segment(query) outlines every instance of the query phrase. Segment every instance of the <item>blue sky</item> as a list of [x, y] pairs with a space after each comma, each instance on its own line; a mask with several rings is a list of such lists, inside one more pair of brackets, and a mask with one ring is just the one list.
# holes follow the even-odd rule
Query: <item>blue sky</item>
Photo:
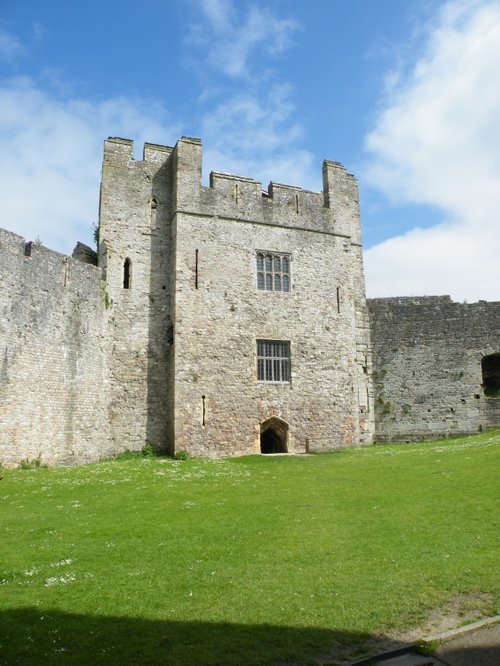
[[359, 179], [368, 296], [450, 294], [457, 300], [499, 300], [500, 266], [500, 0], [228, 0], [91, 0], [70, 3], [65, 0], [0, 0], [0, 226], [62, 252], [70, 252], [77, 239], [92, 244], [92, 224], [96, 222], [103, 139], [111, 135], [134, 139], [138, 158], [144, 141], [173, 145], [181, 135], [199, 136], [204, 144], [204, 179], [212, 169], [257, 178], [266, 188], [270, 179], [320, 191], [322, 159], [341, 161]]

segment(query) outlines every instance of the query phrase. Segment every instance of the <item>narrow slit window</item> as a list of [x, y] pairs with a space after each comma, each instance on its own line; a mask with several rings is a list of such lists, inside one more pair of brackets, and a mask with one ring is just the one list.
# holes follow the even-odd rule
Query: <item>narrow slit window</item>
[[126, 289], [130, 289], [131, 285], [131, 266], [132, 262], [131, 262], [130, 258], [126, 258], [124, 263], [123, 272], [123, 288]]
[[199, 251], [197, 248], [195, 251], [195, 288], [197, 291], [198, 287], [198, 280], [199, 260]]
[[257, 276], [257, 288], [260, 290], [289, 292], [291, 283], [290, 278], [290, 255], [258, 251], [256, 256]]
[[156, 197], [153, 197], [151, 201], [151, 228], [154, 229], [156, 228], [157, 218], [158, 201]]

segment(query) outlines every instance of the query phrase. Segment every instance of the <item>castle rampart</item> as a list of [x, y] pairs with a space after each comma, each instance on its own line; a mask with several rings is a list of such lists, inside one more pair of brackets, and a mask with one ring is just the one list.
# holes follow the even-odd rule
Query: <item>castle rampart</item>
[[5, 463], [16, 463], [22, 458], [35, 459], [39, 457], [45, 462], [83, 462], [94, 459], [112, 451], [108, 448], [107, 391], [107, 343], [105, 335], [104, 292], [99, 269], [49, 250], [36, 243], [26, 243], [24, 238], [0, 229], [0, 332], [1, 348], [0, 397], [0, 459]]
[[489, 395], [483, 369], [484, 359], [498, 356], [499, 362], [493, 366], [500, 367], [500, 302], [456, 303], [446, 296], [369, 299], [368, 301], [373, 346], [376, 424], [375, 441], [389, 441], [414, 440], [471, 433], [500, 427], [500, 395]]

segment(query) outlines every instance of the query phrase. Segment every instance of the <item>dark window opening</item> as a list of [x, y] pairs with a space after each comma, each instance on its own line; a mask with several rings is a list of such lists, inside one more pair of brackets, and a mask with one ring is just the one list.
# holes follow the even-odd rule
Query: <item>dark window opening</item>
[[484, 393], [486, 397], [500, 398], [500, 353], [495, 353], [483, 358], [481, 362], [482, 371], [483, 387]]
[[199, 255], [199, 251], [197, 248], [195, 251], [195, 289], [198, 289], [198, 269]]
[[123, 277], [123, 288], [128, 290], [131, 286], [131, 261], [128, 257], [124, 262]]
[[173, 323], [169, 323], [167, 327], [167, 343], [171, 346], [174, 342], [174, 327]]
[[31, 257], [32, 245], [32, 241], [25, 243], [24, 250], [24, 256], [29, 257]]
[[261, 426], [260, 444], [261, 454], [270, 454], [287, 453], [288, 425], [279, 419], [273, 417], [265, 422]]

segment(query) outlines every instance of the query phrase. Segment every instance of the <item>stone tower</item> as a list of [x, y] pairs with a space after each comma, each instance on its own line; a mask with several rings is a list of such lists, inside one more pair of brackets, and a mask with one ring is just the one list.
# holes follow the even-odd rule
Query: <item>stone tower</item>
[[370, 443], [373, 431], [373, 405], [369, 332], [363, 278], [357, 182], [340, 164], [326, 161], [323, 167], [323, 194], [271, 182], [267, 191], [254, 179], [212, 172], [209, 187], [202, 186], [202, 148], [200, 140], [183, 137], [174, 148], [145, 144], [143, 161], [134, 160], [131, 141], [113, 138], [106, 141], [101, 190], [99, 265], [104, 269], [111, 347], [109, 354], [110, 430], [117, 449], [127, 440], [130, 448], [140, 448], [146, 440], [162, 451], [187, 450], [197, 455], [213, 456], [262, 452], [326, 451], [360, 442]]
[[152, 442], [158, 449], [167, 450], [173, 448], [173, 404], [174, 356], [172, 344], [175, 266], [173, 227], [171, 223], [174, 192], [171, 148], [146, 144], [142, 161], [133, 160], [133, 141], [113, 138], [105, 142], [100, 199], [99, 238], [99, 261], [106, 284], [105, 303], [108, 313], [108, 337], [110, 344], [108, 361], [110, 389], [109, 418], [113, 451], [123, 450], [125, 441], [131, 450], [141, 449], [146, 442]]

